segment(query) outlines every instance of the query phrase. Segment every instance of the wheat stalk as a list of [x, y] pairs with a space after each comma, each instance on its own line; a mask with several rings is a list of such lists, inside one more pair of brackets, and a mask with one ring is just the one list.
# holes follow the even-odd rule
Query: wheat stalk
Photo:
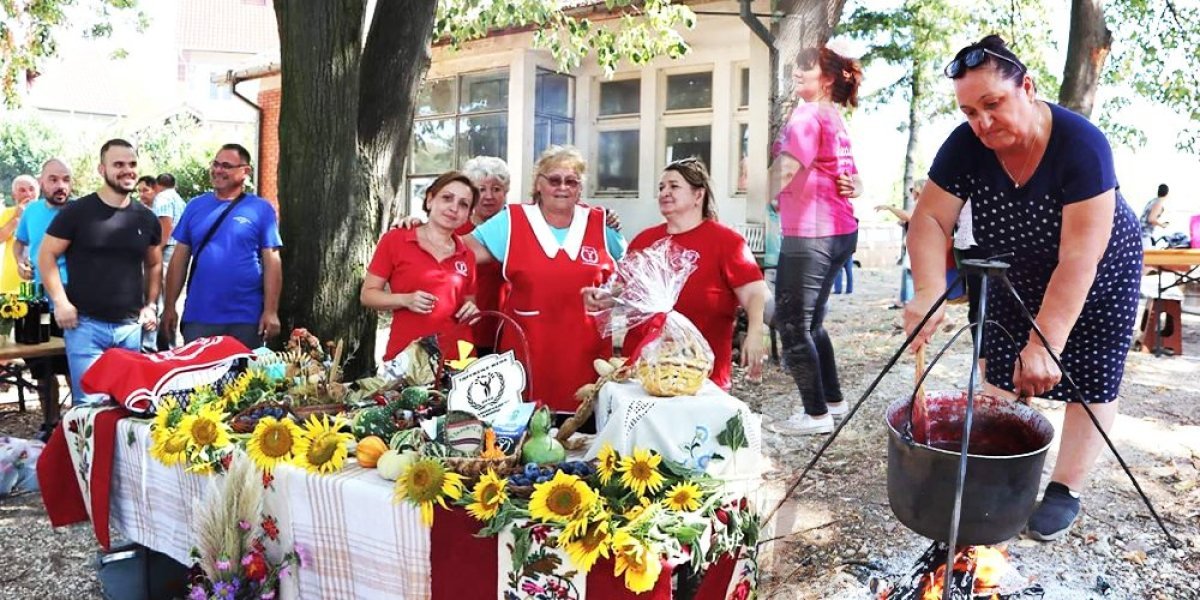
[[[263, 490], [258, 472], [253, 462], [240, 453], [235, 451], [228, 472], [223, 475], [214, 475], [210, 480], [207, 491], [203, 499], [194, 502], [195, 525], [197, 545], [201, 568], [210, 579], [216, 581], [218, 577], [216, 562], [222, 558], [236, 564], [245, 553], [248, 541], [257, 537], [260, 525], [263, 497]], [[239, 526], [243, 521], [251, 526], [248, 532]]]

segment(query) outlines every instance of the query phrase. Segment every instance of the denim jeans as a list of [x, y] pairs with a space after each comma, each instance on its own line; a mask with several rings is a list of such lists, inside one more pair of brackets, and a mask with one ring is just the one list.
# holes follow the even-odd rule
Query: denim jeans
[[[150, 331], [143, 330], [141, 347], [144, 353], [153, 353], [166, 350], [172, 347], [175, 337], [174, 332], [166, 332], [160, 328]], [[159, 296], [156, 300], [157, 317], [161, 323], [164, 306], [166, 272], [175, 248], [174, 244], [165, 246], [162, 261], [162, 279]]]
[[112, 348], [122, 348], [138, 352], [140, 348], [142, 331], [141, 326], [135, 319], [119, 322], [108, 322], [81, 315], [75, 328], [64, 330], [64, 339], [70, 374], [73, 405], [98, 402], [104, 399], [104, 395], [85, 395], [81, 389], [80, 382], [87, 369], [91, 367], [105, 350]]
[[857, 242], [857, 232], [848, 234], [816, 238], [785, 237], [782, 244], [776, 287], [776, 323], [782, 339], [784, 364], [797, 385], [806, 413], [815, 416], [827, 414], [827, 402], [841, 402], [842, 397], [832, 343], [823, 325], [827, 303], [835, 276], [852, 256]]

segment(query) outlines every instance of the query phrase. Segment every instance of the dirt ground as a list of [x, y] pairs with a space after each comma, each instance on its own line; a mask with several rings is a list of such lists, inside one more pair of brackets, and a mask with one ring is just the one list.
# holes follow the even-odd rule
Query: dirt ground
[[[1094, 471], [1090, 488], [1083, 495], [1083, 513], [1068, 536], [1049, 544], [1018, 538], [1006, 544], [1015, 570], [1005, 581], [1008, 593], [1036, 582], [1045, 588], [1047, 600], [1086, 598], [1200, 599], [1200, 401], [1200, 317], [1185, 315], [1184, 357], [1158, 357], [1137, 352], [1129, 355], [1121, 396], [1122, 408], [1112, 436], [1119, 451], [1182, 547], [1172, 549], [1115, 459], [1106, 451]], [[906, 355], [882, 381], [793, 496], [767, 536], [780, 538], [764, 548], [762, 594], [766, 598], [872, 599], [868, 586], [870, 578], [893, 579], [906, 572], [931, 542], [901, 526], [889, 509], [886, 484], [887, 444], [882, 414], [889, 403], [912, 392], [914, 363]], [[903, 341], [899, 311], [887, 309], [893, 300], [899, 275], [891, 270], [857, 271], [855, 294], [832, 297], [828, 327], [836, 349], [844, 395], [856, 402]], [[764, 431], [764, 441], [774, 465], [772, 494], [777, 499], [793, 476], [809, 461], [827, 436], [795, 437]], [[735, 393], [764, 413], [764, 423], [787, 416], [798, 397], [789, 379], [777, 368], [770, 369], [759, 387], [739, 382]], [[934, 371], [926, 387], [930, 390], [965, 389], [970, 355], [969, 337], [961, 338]], [[1061, 426], [1063, 410], [1060, 403], [1034, 402], [1057, 428]], [[952, 306], [947, 320], [959, 326], [966, 324], [966, 307]], [[1057, 441], [1047, 459], [1042, 484], [1048, 479], [1057, 453]], [[939, 335], [942, 344], [950, 335]]]
[[[1004, 581], [1011, 591], [1035, 582], [1045, 587], [1047, 600], [1086, 598], [1200, 599], [1200, 384], [1200, 317], [1185, 316], [1185, 357], [1158, 357], [1137, 353], [1129, 356], [1122, 394], [1122, 414], [1112, 435], [1118, 448], [1182, 547], [1171, 549], [1112, 455], [1104, 454], [1083, 497], [1083, 514], [1068, 537], [1049, 544], [1016, 538], [1006, 545], [1016, 571]], [[899, 524], [888, 507], [886, 485], [887, 448], [882, 416], [886, 404], [912, 392], [912, 362], [906, 357], [883, 379], [786, 506], [766, 536], [780, 538], [763, 546], [761, 598], [811, 599], [874, 599], [867, 584], [872, 577], [886, 580], [904, 573], [930, 543]], [[57, 600], [101, 597], [94, 564], [96, 543], [88, 525], [52, 530], [37, 494], [0, 499], [0, 598]], [[902, 342], [899, 311], [886, 309], [894, 298], [899, 273], [889, 270], [857, 270], [854, 294], [832, 297], [828, 327], [836, 346], [845, 396], [855, 402]], [[764, 440], [772, 467], [765, 495], [777, 497], [827, 436], [795, 438], [764, 432]], [[764, 422], [786, 417], [799, 397], [778, 366], [771, 365], [761, 384], [751, 385], [739, 380], [734, 392], [764, 414]], [[928, 390], [964, 389], [970, 344], [960, 340], [930, 377]], [[28, 413], [16, 413], [11, 392], [0, 395], [0, 435], [31, 437], [39, 424], [36, 403]], [[1063, 414], [1060, 404], [1043, 403], [1038, 406], [1057, 427]], [[949, 321], [965, 325], [965, 308], [952, 306]], [[1046, 461], [1046, 477], [1054, 462], [1056, 445]]]

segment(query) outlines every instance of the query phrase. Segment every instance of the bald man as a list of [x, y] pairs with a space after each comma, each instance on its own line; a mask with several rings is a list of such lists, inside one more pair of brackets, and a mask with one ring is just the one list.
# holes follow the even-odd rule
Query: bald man
[[[38, 197], [38, 181], [32, 176], [25, 173], [13, 179], [11, 188], [14, 205], [3, 209], [0, 213], [0, 243], [7, 245], [12, 244], [17, 227], [27, 205]], [[17, 268], [17, 263], [11, 249], [0, 262], [0, 293], [9, 294], [14, 294], [18, 292], [21, 278]]]
[[[41, 198], [27, 206], [17, 227], [12, 250], [21, 278], [41, 283], [41, 279], [32, 257], [36, 257], [47, 228], [70, 198], [72, 179], [71, 169], [61, 159], [51, 158], [44, 163], [38, 180], [41, 191]], [[58, 263], [59, 270], [63, 281], [67, 280], [65, 259], [60, 257]]]

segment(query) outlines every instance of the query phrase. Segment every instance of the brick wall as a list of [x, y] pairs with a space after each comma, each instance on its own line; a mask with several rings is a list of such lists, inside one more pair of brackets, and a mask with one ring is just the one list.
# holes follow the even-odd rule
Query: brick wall
[[259, 134], [259, 180], [258, 185], [259, 195], [269, 200], [278, 208], [278, 200], [279, 122], [281, 90], [278, 86], [260, 91], [258, 98], [258, 102], [262, 109]]

